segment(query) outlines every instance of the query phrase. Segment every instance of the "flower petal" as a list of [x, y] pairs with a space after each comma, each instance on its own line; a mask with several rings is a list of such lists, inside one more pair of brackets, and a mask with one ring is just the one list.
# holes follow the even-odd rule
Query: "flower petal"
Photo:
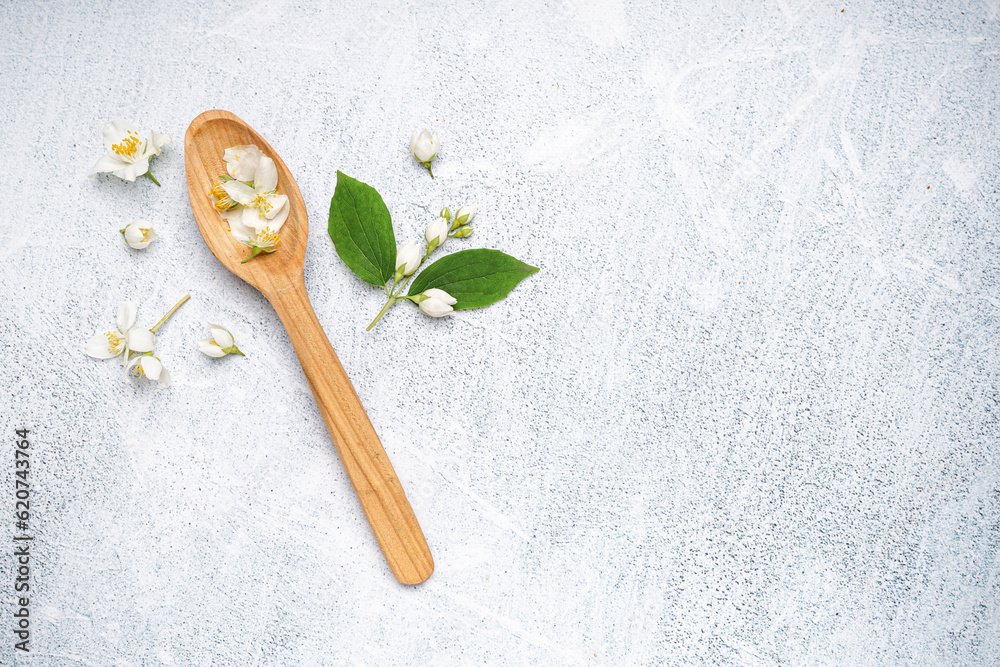
[[143, 134], [136, 126], [126, 121], [110, 121], [103, 126], [102, 133], [105, 147], [109, 154], [114, 154], [114, 146], [119, 145], [133, 135], [141, 138]]
[[284, 199], [284, 201], [281, 206], [271, 210], [276, 212], [271, 219], [268, 221], [266, 226], [270, 228], [272, 232], [278, 232], [289, 216], [290, 208], [290, 204], [287, 198], [283, 195], [276, 195], [275, 198], [280, 197]]
[[138, 356], [133, 359], [126, 364], [126, 376], [132, 374], [138, 375], [141, 370], [140, 362], [147, 357], [142, 356]]
[[229, 348], [234, 344], [234, 340], [230, 332], [226, 328], [216, 324], [208, 323], [214, 340], [220, 348]]
[[233, 200], [245, 206], [249, 206], [257, 196], [257, 192], [245, 184], [237, 180], [222, 183], [222, 187]]
[[99, 359], [105, 359], [112, 358], [120, 354], [125, 342], [119, 337], [118, 332], [109, 331], [95, 334], [86, 345], [85, 351], [88, 356]]
[[[287, 196], [282, 194], [268, 194], [266, 198], [271, 207], [266, 215], [266, 219], [270, 220], [276, 217], [281, 210], [287, 207], [289, 201]], [[267, 226], [274, 227], [273, 224]]]
[[142, 356], [140, 359], [140, 366], [145, 376], [151, 380], [158, 380], [161, 374], [164, 369], [161, 363], [156, 357], [150, 356]]
[[247, 208], [242, 206], [235, 207], [219, 214], [229, 223], [231, 235], [239, 242], [245, 242], [249, 241], [251, 237], [255, 235], [255, 231], [242, 223], [243, 211]]
[[129, 164], [123, 161], [113, 154], [106, 154], [99, 159], [90, 172], [89, 176], [94, 177], [99, 173], [112, 172], [121, 169]]
[[158, 379], [158, 383], [161, 388], [165, 388], [170, 386], [171, 382], [171, 376], [167, 369], [161, 365], [161, 371]]
[[136, 327], [129, 330], [126, 335], [127, 345], [133, 351], [142, 353], [152, 351], [155, 343], [155, 334], [149, 330]]
[[254, 176], [254, 187], [259, 193], [264, 192], [271, 192], [276, 189], [278, 181], [278, 176], [276, 167], [274, 161], [270, 157], [262, 156]]
[[172, 138], [169, 134], [150, 131], [150, 140], [147, 146], [147, 154], [152, 155], [159, 155], [163, 146], [170, 145], [172, 144]]
[[137, 307], [133, 302], [123, 301], [118, 304], [118, 309], [116, 319], [116, 325], [119, 332], [124, 335], [134, 325], [136, 317]]
[[252, 181], [262, 155], [261, 151], [254, 145], [241, 145], [225, 149], [224, 158], [229, 175], [240, 181]]
[[249, 206], [242, 207], [241, 223], [244, 227], [253, 231], [252, 236], [256, 236], [258, 225], [262, 225], [266, 226], [266, 222], [260, 218], [257, 210]]
[[134, 182], [137, 177], [149, 172], [148, 156], [142, 156], [133, 163], [124, 166], [111, 173], [116, 176], [125, 180]]
[[198, 341], [198, 349], [203, 353], [214, 358], [219, 358], [225, 356], [226, 354], [219, 345], [216, 344], [213, 339], [203, 339]]

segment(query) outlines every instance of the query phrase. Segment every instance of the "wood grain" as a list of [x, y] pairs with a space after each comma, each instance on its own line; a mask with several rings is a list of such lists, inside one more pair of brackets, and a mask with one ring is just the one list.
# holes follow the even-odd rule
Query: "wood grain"
[[[304, 257], [308, 233], [306, 209], [300, 193], [286, 165], [263, 138], [239, 118], [227, 111], [207, 111], [193, 120], [185, 135], [185, 159], [189, 196], [195, 220], [210, 250], [225, 267], [260, 291], [269, 300], [287, 330], [332, 439], [390, 569], [399, 581], [406, 584], [420, 584], [430, 576], [435, 566], [427, 543], [393, 468], [352, 385], [323, 330], [308, 299], [303, 278]], [[259, 255], [245, 264], [239, 263], [251, 252], [249, 247], [236, 241], [214, 207], [209, 192], [218, 175], [226, 173], [223, 156], [226, 147], [253, 143], [275, 161], [278, 172], [278, 192], [289, 196], [290, 215], [281, 229], [281, 240], [275, 253]]]

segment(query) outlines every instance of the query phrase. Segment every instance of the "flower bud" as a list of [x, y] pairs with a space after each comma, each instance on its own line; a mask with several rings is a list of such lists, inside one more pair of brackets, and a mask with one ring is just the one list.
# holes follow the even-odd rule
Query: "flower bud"
[[439, 217], [428, 226], [425, 232], [425, 236], [428, 246], [428, 252], [444, 243], [447, 238], [449, 230], [449, 223], [447, 219]]
[[232, 335], [226, 328], [216, 324], [209, 323], [210, 331], [213, 337], [208, 339], [202, 339], [198, 341], [198, 350], [211, 357], [217, 358], [222, 357], [228, 354], [237, 354], [245, 356], [236, 346]]
[[456, 217], [454, 227], [458, 227], [467, 224], [472, 221], [476, 213], [476, 206], [473, 205], [461, 207], [456, 214]]
[[422, 296], [427, 297], [419, 303], [419, 308], [427, 315], [433, 317], [443, 317], [453, 312], [453, 305], [457, 303], [456, 299], [443, 290], [435, 288], [431, 288], [423, 292]]
[[422, 256], [419, 243], [416, 241], [411, 241], [397, 251], [396, 267], [397, 272], [402, 268], [402, 275], [410, 275], [418, 268], [421, 262]]
[[440, 217], [444, 218], [450, 221], [452, 214], [450, 208], [446, 207], [442, 209], [440, 213]]
[[473, 233], [473, 228], [467, 225], [458, 229], [453, 235], [454, 237], [459, 238], [465, 238], [469, 236]]
[[120, 231], [123, 235], [127, 244], [134, 249], [144, 249], [158, 236], [148, 221], [141, 219], [136, 219]]
[[439, 149], [439, 140], [436, 132], [431, 132], [426, 129], [418, 132], [414, 132], [411, 137], [410, 146], [411, 152], [418, 161], [422, 163], [428, 163], [433, 160]]

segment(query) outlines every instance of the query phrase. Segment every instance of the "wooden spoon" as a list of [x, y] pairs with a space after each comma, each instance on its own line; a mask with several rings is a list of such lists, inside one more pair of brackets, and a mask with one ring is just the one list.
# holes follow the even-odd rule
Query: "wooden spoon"
[[[418, 584], [430, 577], [434, 562], [422, 532], [392, 466], [351, 383], [315, 315], [305, 290], [303, 270], [308, 231], [306, 207], [290, 171], [265, 139], [234, 114], [219, 109], [203, 113], [193, 120], [185, 135], [185, 161], [189, 195], [195, 220], [210, 250], [225, 267], [258, 290], [268, 299], [286, 328], [331, 437], [391, 571], [402, 584]], [[278, 192], [289, 197], [290, 213], [280, 232], [280, 241], [274, 254], [261, 254], [244, 264], [240, 262], [250, 253], [250, 247], [236, 241], [215, 209], [210, 191], [218, 176], [226, 173], [223, 155], [227, 147], [253, 144], [274, 160], [278, 173]]]

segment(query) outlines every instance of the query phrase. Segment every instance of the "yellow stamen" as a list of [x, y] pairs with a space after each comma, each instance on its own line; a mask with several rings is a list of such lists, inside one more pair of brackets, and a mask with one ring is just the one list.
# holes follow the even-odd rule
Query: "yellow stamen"
[[125, 157], [134, 158], [137, 151], [141, 140], [135, 133], [129, 130], [128, 135], [121, 143], [112, 145], [112, 152]]
[[223, 212], [229, 210], [235, 204], [223, 187], [221, 180], [212, 188], [210, 192], [216, 199], [214, 206], [218, 211]]
[[273, 208], [271, 204], [264, 195], [258, 194], [256, 198], [251, 202], [251, 206], [257, 210], [259, 219], [264, 219], [271, 210]]
[[118, 349], [121, 342], [121, 339], [113, 332], [106, 332], [106, 336], [108, 339], [109, 348], [108, 346], [108, 353], [116, 355], [120, 353]]
[[269, 227], [266, 227], [259, 232], [255, 244], [256, 245], [266, 250], [275, 248], [280, 241], [280, 232], [272, 232]]

